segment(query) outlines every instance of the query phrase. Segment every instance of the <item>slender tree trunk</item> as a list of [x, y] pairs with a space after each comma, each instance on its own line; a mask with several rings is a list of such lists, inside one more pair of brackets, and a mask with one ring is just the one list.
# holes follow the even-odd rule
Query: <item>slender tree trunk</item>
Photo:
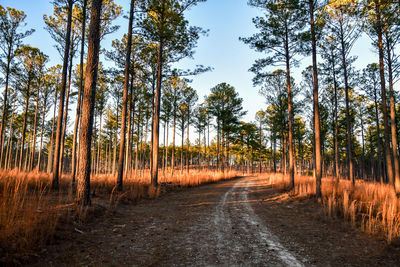
[[338, 180], [340, 176], [339, 167], [340, 163], [338, 147], [338, 104], [337, 85], [336, 74], [335, 65], [336, 65], [334, 61], [335, 60], [335, 56], [333, 55], [333, 51], [331, 51], [332, 72], [333, 77], [334, 93], [334, 178], [335, 176], [338, 182]]
[[128, 30], [128, 35], [126, 56], [125, 65], [124, 75], [125, 77], [124, 82], [123, 99], [122, 108], [121, 131], [120, 146], [118, 163], [117, 178], [117, 190], [121, 192], [123, 189], [123, 178], [124, 156], [125, 143], [126, 131], [126, 124], [127, 108], [128, 94], [129, 84], [130, 66], [132, 46], [132, 29], [133, 25], [134, 13], [135, 1], [131, 0], [130, 9], [129, 21]]
[[28, 109], [29, 105], [30, 91], [31, 82], [29, 78], [27, 85], [27, 93], [25, 106], [24, 115], [24, 119], [22, 131], [22, 135], [21, 146], [19, 162], [19, 166], [18, 168], [20, 172], [22, 169], [22, 164], [24, 156], [24, 148], [26, 135], [27, 121]]
[[187, 122], [187, 146], [186, 157], [187, 167], [186, 165], [187, 169], [187, 173], [189, 173], [190, 163], [189, 158], [190, 150], [189, 152], [190, 148], [189, 132], [190, 120], [190, 107], [188, 107]]
[[102, 0], [92, 0], [91, 15], [89, 31], [87, 64], [86, 69], [86, 74], [82, 107], [82, 116], [80, 136], [80, 144], [79, 148], [80, 154], [80, 166], [77, 177], [77, 195], [76, 202], [85, 206], [91, 204], [90, 195], [90, 183], [91, 161], [91, 146], [92, 140], [93, 120], [95, 99], [98, 70], [100, 43], [100, 21], [102, 4]]
[[[152, 150], [151, 167], [152, 165], [151, 174], [151, 183], [154, 187], [158, 185], [158, 165], [159, 143], [159, 121], [160, 113], [161, 91], [162, 82], [163, 74], [162, 76], [163, 66], [163, 57], [164, 43], [162, 39], [161, 39], [158, 46], [158, 50], [157, 63], [158, 67], [157, 76], [157, 83], [155, 95], [154, 100], [155, 98], [154, 105], [154, 120], [152, 136], [153, 140], [152, 145]], [[161, 22], [163, 20], [164, 11], [161, 14]]]
[[7, 122], [7, 105], [8, 95], [9, 83], [10, 69], [13, 43], [9, 45], [9, 48], [7, 54], [7, 63], [5, 77], [5, 85], [3, 101], [2, 116], [2, 118], [0, 128], [0, 168], [1, 170], [3, 159], [3, 150], [5, 134], [5, 126]]
[[316, 38], [316, 31], [315, 27], [314, 14], [315, 8], [313, 0], [309, 0], [310, 24], [311, 29], [312, 49], [313, 75], [313, 95], [314, 117], [314, 134], [315, 156], [315, 167], [316, 189], [316, 199], [322, 198], [321, 186], [322, 168], [321, 146], [320, 127], [319, 101], [318, 75], [317, 55]]
[[365, 163], [365, 150], [364, 133], [364, 127], [363, 114], [361, 113], [361, 129], [362, 145], [362, 154], [361, 171], [361, 178], [364, 179]]
[[386, 39], [387, 54], [388, 76], [389, 89], [390, 105], [390, 112], [391, 132], [392, 148], [394, 171], [394, 180], [396, 193], [400, 195], [400, 170], [398, 152], [397, 150], [398, 148], [396, 124], [396, 117], [395, 119], [396, 110], [394, 97], [393, 78], [392, 59], [390, 45], [390, 37], [387, 36]]
[[9, 169], [11, 164], [7, 162], [11, 162], [10, 157], [11, 159], [12, 141], [13, 131], [13, 127], [15, 115], [15, 105], [16, 101], [14, 101], [13, 104], [11, 117], [11, 121], [10, 123], [8, 140], [7, 145], [7, 149], [5, 159], [4, 169]]
[[180, 155], [181, 165], [181, 175], [183, 172], [184, 159], [183, 157], [184, 141], [184, 124], [182, 124], [181, 131], [182, 135], [181, 142], [181, 151]]
[[377, 96], [377, 92], [375, 87], [374, 89], [374, 99], [375, 115], [375, 119], [377, 130], [377, 150], [378, 168], [378, 175], [377, 175], [380, 180], [382, 180], [383, 176], [383, 170], [382, 151], [382, 146], [380, 130], [379, 114], [377, 100], [378, 102]]
[[167, 118], [166, 125], [166, 142], [164, 146], [165, 146], [165, 160], [164, 173], [164, 177], [166, 173], [167, 172], [165, 172], [168, 167], [168, 143], [169, 139], [168, 141], [169, 133], [169, 118]]
[[346, 114], [346, 120], [347, 140], [347, 144], [348, 170], [348, 179], [351, 180], [351, 181], [354, 186], [355, 182], [354, 171], [353, 163], [352, 146], [352, 129], [350, 115], [349, 90], [348, 77], [347, 68], [347, 64], [345, 52], [345, 47], [344, 32], [342, 22], [340, 25], [340, 33], [341, 51], [343, 70], [344, 79], [345, 87], [345, 92]]
[[[64, 152], [65, 138], [68, 119], [68, 113], [69, 103], [70, 93], [72, 74], [73, 53], [73, 47], [71, 44], [71, 49], [70, 54], [68, 70], [68, 81], [66, 97], [65, 108], [63, 120], [62, 135], [61, 140], [60, 157], [59, 172], [59, 176], [61, 177], [63, 170]], [[71, 39], [74, 39], [73, 35]]]
[[286, 79], [287, 85], [288, 103], [289, 123], [288, 121], [289, 127], [289, 131], [288, 135], [289, 139], [289, 171], [290, 181], [289, 190], [295, 189], [294, 188], [294, 156], [293, 135], [293, 116], [292, 101], [291, 82], [290, 67], [290, 63], [288, 37], [286, 37], [285, 50], [286, 48]]
[[113, 161], [112, 174], [115, 175], [116, 169], [116, 163], [117, 155], [116, 157], [117, 152], [118, 140], [118, 130], [119, 122], [118, 124], [119, 116], [119, 97], [117, 97], [116, 114], [116, 130], [114, 140], [114, 146], [113, 157]]
[[171, 174], [173, 177], [175, 166], [175, 147], [176, 129], [176, 103], [174, 103], [174, 108], [173, 125], [173, 144], [172, 148], [171, 163]]
[[99, 174], [100, 162], [100, 158], [101, 142], [102, 126], [102, 112], [100, 112], [100, 120], [99, 125], [98, 142], [97, 155], [97, 159], [96, 174]]
[[139, 152], [140, 138], [140, 131], [141, 111], [141, 106], [139, 106], [138, 116], [137, 129], [136, 149], [135, 158], [135, 177], [137, 177], [137, 173], [139, 166]]
[[376, 14], [377, 18], [376, 19], [378, 23], [377, 29], [378, 41], [379, 66], [380, 72], [380, 77], [381, 91], [382, 103], [384, 126], [385, 148], [385, 152], [387, 168], [386, 168], [388, 179], [390, 184], [393, 188], [394, 193], [394, 178], [392, 157], [390, 149], [390, 140], [388, 114], [387, 106], [386, 89], [385, 81], [384, 56], [382, 36], [383, 35], [381, 23], [382, 23], [381, 12], [381, 8], [378, 3], [376, 6]]
[[83, 4], [82, 9], [83, 9], [82, 18], [82, 24], [81, 33], [82, 31], [81, 40], [80, 63], [80, 76], [78, 96], [77, 104], [76, 117], [74, 125], [73, 143], [72, 152], [72, 169], [71, 174], [72, 184], [72, 188], [75, 189], [76, 183], [75, 178], [76, 180], [76, 169], [77, 161], [76, 157], [77, 153], [77, 141], [78, 131], [81, 114], [82, 99], [82, 95], [84, 88], [84, 76], [83, 72], [84, 72], [83, 68], [84, 60], [85, 42], [86, 22], [86, 18], [87, 0], [83, 0]]
[[35, 111], [34, 124], [34, 129], [32, 147], [32, 152], [31, 157], [32, 159], [29, 166], [29, 171], [33, 170], [34, 163], [35, 157], [36, 142], [37, 128], [38, 118], [39, 100], [39, 85], [37, 85], [37, 91]]
[[46, 114], [47, 104], [47, 99], [44, 99], [43, 112], [41, 128], [40, 140], [40, 144], [39, 151], [37, 167], [37, 171], [40, 172], [41, 160], [42, 150], [43, 144], [43, 140], [44, 126]]
[[67, 83], [67, 76], [68, 64], [70, 48], [71, 38], [72, 16], [72, 12], [74, 1], [72, 0], [68, 0], [67, 4], [68, 6], [67, 24], [67, 28], [65, 42], [63, 63], [62, 74], [62, 81], [61, 86], [59, 106], [57, 123], [56, 140], [52, 174], [53, 172], [52, 187], [54, 189], [59, 189], [59, 179], [60, 157], [60, 152], [62, 140], [62, 129], [63, 115], [65, 95]]
[[54, 105], [52, 124], [51, 138], [50, 142], [48, 155], [47, 172], [48, 173], [52, 173], [53, 161], [54, 155], [53, 157], [54, 145], [54, 134], [55, 120], [56, 116], [58, 92], [56, 88], [55, 92]]

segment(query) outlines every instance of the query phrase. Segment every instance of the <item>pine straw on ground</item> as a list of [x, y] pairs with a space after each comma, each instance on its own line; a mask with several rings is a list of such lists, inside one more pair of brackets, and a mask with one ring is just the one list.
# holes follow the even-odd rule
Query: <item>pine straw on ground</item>
[[91, 193], [95, 208], [83, 210], [77, 209], [74, 203], [74, 197], [71, 187], [71, 181], [69, 175], [62, 175], [60, 182], [60, 187], [58, 191], [51, 190], [51, 178], [49, 174], [33, 172], [27, 173], [15, 171], [0, 171], [0, 264], [17, 264], [24, 262], [46, 245], [51, 243], [59, 227], [63, 227], [67, 224], [74, 224], [81, 223], [96, 212], [96, 205], [107, 209], [115, 207], [120, 201], [131, 202], [136, 202], [142, 199], [151, 199], [156, 198], [170, 190], [178, 188], [191, 187], [233, 178], [237, 176], [237, 172], [233, 171], [223, 173], [204, 169], [205, 170], [175, 171], [173, 176], [169, 173], [161, 173], [159, 179], [161, 186], [155, 188], [150, 185], [149, 171], [142, 172], [136, 179], [133, 174], [124, 180], [124, 191], [116, 193], [115, 186], [116, 177], [109, 175], [99, 175], [91, 177]]
[[[322, 202], [324, 209], [328, 216], [333, 217], [341, 217], [350, 222], [353, 227], [358, 227], [365, 232], [382, 236], [386, 239], [388, 243], [395, 242], [397, 243], [400, 239], [400, 199], [393, 195], [389, 185], [380, 183], [357, 180], [354, 187], [351, 182], [352, 181], [340, 179], [338, 183], [336, 179], [330, 178], [322, 178]], [[308, 176], [295, 176], [295, 187], [289, 194], [293, 197], [314, 197], [316, 193], [315, 178]], [[289, 186], [289, 178], [281, 174], [271, 174], [269, 177], [269, 183], [282, 190], [286, 190]]]

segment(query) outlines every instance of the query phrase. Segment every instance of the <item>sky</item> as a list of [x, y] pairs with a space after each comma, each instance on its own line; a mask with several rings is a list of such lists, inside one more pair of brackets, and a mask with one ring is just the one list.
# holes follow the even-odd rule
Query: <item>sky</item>
[[[228, 83], [235, 87], [243, 101], [244, 110], [249, 111], [243, 119], [247, 121], [254, 121], [255, 114], [258, 110], [266, 108], [265, 99], [258, 94], [259, 88], [253, 87], [252, 82], [253, 74], [248, 71], [256, 59], [262, 57], [263, 53], [257, 53], [240, 41], [238, 37], [248, 37], [257, 32], [252, 22], [252, 18], [263, 13], [258, 10], [247, 5], [247, 0], [209, 0], [194, 7], [185, 14], [191, 25], [198, 26], [209, 31], [207, 36], [201, 37], [198, 43], [194, 59], [185, 59], [176, 66], [186, 69], [199, 64], [212, 67], [213, 71], [193, 77], [192, 87], [197, 90], [201, 102], [209, 93], [211, 88], [222, 82]], [[62, 63], [60, 57], [48, 32], [44, 29], [43, 14], [51, 15], [53, 7], [50, 0], [0, 0], [0, 5], [9, 6], [23, 10], [27, 16], [27, 28], [33, 28], [37, 31], [29, 37], [25, 39], [25, 43], [37, 47], [51, 57], [49, 66]], [[355, 43], [352, 54], [359, 56], [354, 66], [360, 69], [377, 60], [376, 55], [371, 52], [370, 40], [366, 37], [362, 37]], [[101, 48], [109, 48], [113, 39], [120, 39], [127, 30], [127, 20], [121, 17], [114, 22], [121, 26], [119, 31], [107, 37], [101, 44]], [[300, 66], [292, 71], [297, 84], [300, 84], [301, 72], [305, 67], [311, 64], [311, 58], [302, 58]], [[129, 0], [115, 0], [115, 2], [123, 7], [124, 15], [129, 11]], [[274, 70], [273, 66], [270, 70]]]

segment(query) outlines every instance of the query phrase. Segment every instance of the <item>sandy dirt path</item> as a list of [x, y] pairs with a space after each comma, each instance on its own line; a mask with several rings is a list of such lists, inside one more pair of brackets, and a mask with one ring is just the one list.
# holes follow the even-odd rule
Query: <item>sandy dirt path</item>
[[353, 266], [393, 264], [400, 262], [398, 257], [387, 257], [396, 253], [387, 250], [383, 241], [352, 230], [341, 221], [333, 221], [325, 216], [318, 205], [310, 203], [288, 201], [278, 197], [282, 194], [269, 186], [266, 177], [245, 177], [233, 180], [170, 193], [158, 199], [144, 201], [136, 205], [120, 205], [115, 211], [97, 219], [76, 231], [67, 231], [58, 237], [57, 242], [41, 254], [36, 266], [219, 266]]

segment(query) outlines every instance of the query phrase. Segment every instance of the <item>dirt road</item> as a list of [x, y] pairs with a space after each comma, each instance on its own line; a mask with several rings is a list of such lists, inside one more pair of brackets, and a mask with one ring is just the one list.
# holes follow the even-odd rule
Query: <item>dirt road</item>
[[268, 185], [266, 177], [246, 177], [225, 182], [207, 185], [178, 192], [170, 193], [156, 200], [145, 201], [137, 205], [120, 205], [116, 211], [97, 220], [60, 238], [55, 245], [42, 253], [36, 265], [59, 266], [285, 266], [343, 266], [388, 265], [392, 266], [400, 264], [399, 250], [395, 247], [388, 247], [383, 241], [356, 231], [340, 220], [332, 220], [324, 215], [319, 205], [310, 200], [294, 200], [284, 196]]

